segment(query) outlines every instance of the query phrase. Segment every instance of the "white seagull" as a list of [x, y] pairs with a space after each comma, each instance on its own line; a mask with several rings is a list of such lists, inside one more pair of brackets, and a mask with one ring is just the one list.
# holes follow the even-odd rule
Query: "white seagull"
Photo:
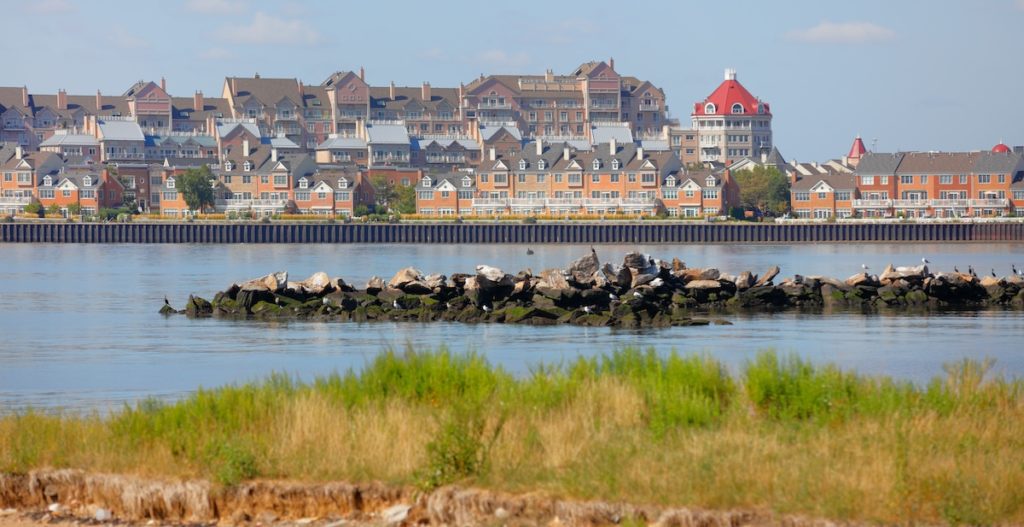
[[862, 270], [866, 271], [870, 269], [866, 264], [862, 264], [861, 266]]
[[639, 291], [634, 291], [633, 296], [636, 298], [642, 298], [643, 296], [643, 294]]
[[393, 299], [393, 304], [392, 304], [394, 309], [402, 309], [401, 305], [399, 304], [397, 299], [395, 299], [394, 301]]
[[615, 301], [619, 299], [619, 298], [616, 294], [612, 293], [609, 293], [609, 298], [611, 301]]
[[592, 314], [593, 312], [593, 310], [591, 306], [585, 306], [583, 309], [584, 312], [588, 314]]
[[923, 264], [927, 264], [931, 263], [927, 258], [923, 257], [922, 259], [921, 257], [921, 261]]
[[484, 305], [480, 308], [485, 312], [491, 312], [491, 307], [487, 305]]

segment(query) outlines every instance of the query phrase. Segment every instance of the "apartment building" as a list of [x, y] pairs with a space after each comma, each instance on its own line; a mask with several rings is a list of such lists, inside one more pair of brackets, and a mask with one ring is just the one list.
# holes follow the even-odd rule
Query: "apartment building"
[[699, 154], [698, 161], [702, 163], [730, 163], [746, 157], [758, 157], [763, 153], [769, 153], [773, 146], [771, 123], [772, 119], [770, 105], [751, 94], [737, 79], [736, 70], [726, 69], [723, 81], [708, 97], [694, 105], [691, 117], [692, 129], [696, 131]]

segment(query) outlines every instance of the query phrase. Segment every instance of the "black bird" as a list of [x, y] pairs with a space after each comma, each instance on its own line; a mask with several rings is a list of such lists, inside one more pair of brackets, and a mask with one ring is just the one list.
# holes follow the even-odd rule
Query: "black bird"
[[169, 301], [165, 294], [164, 298], [164, 301], [165, 305], [170, 306]]
[[526, 253], [528, 255], [533, 255], [534, 253], [534, 252], [531, 248], [527, 248]]
[[971, 276], [976, 277], [977, 277], [976, 273], [974, 270], [972, 265], [969, 265], [968, 268], [968, 272]]
[[997, 275], [993, 268], [992, 270], [991, 268], [991, 276], [993, 277], [997, 277]]
[[1014, 264], [1011, 264], [1011, 268], [1012, 274], [1017, 275], [1019, 275], [1020, 274]]
[[957, 266], [954, 266], [954, 272], [959, 274], [960, 272]]

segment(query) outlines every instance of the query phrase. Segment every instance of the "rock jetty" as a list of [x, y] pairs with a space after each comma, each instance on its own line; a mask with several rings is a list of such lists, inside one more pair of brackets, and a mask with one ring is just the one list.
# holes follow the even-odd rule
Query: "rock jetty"
[[1016, 274], [1003, 278], [962, 273], [930, 272], [927, 266], [888, 267], [879, 275], [860, 273], [843, 280], [828, 277], [796, 275], [779, 280], [780, 268], [773, 266], [760, 275], [747, 271], [732, 276], [714, 268], [690, 268], [677, 258], [668, 261], [635, 252], [625, 255], [621, 265], [602, 264], [594, 250], [562, 269], [548, 269], [536, 274], [528, 268], [513, 275], [490, 265], [477, 265], [475, 274], [426, 275], [411, 266], [401, 270], [388, 280], [373, 276], [361, 290], [321, 271], [300, 282], [290, 281], [286, 271], [235, 284], [216, 294], [211, 301], [192, 295], [180, 312], [165, 304], [162, 314], [182, 313], [190, 317], [216, 317], [273, 319], [317, 319], [360, 322], [373, 321], [445, 321], [542, 325], [564, 324], [632, 328], [709, 325], [708, 314], [750, 311], [778, 311], [797, 308], [821, 309], [850, 308], [866, 310], [957, 307], [961, 308], [1024, 307], [1024, 278]]

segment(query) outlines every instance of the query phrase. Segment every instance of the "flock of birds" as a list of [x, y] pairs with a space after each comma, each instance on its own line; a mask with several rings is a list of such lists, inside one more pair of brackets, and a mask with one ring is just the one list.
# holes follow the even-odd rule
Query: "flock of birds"
[[[1024, 270], [1018, 270], [1014, 264], [1011, 264], [1011, 275], [1024, 278]], [[977, 278], [978, 276], [972, 265], [969, 265], [967, 273], [973, 277]], [[867, 264], [861, 264], [861, 269], [866, 272], [871, 269]], [[998, 276], [993, 267], [990, 272], [991, 277], [997, 278]], [[921, 258], [921, 262], [924, 264], [928, 264], [932, 262], [926, 258]], [[957, 266], [953, 267], [954, 272], [959, 274], [960, 272]]]

